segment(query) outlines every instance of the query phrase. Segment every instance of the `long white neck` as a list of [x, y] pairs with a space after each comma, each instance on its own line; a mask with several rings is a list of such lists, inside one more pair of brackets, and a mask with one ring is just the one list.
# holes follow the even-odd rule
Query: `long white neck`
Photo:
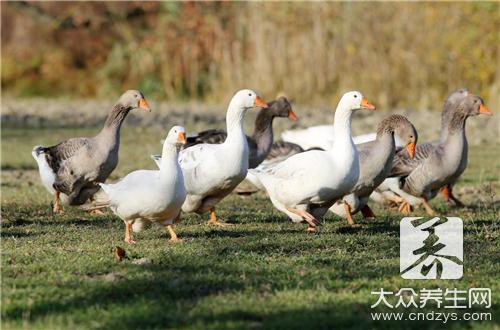
[[178, 148], [174, 145], [165, 141], [163, 148], [160, 169], [160, 178], [164, 179], [171, 178], [175, 178], [180, 170], [180, 166], [178, 162]]
[[333, 145], [331, 150], [335, 153], [339, 152], [346, 147], [350, 148], [351, 146], [354, 147], [354, 143], [352, 139], [351, 130], [351, 110], [342, 105], [340, 102], [335, 112], [333, 129], [334, 131], [334, 140]]
[[243, 129], [243, 121], [245, 113], [245, 109], [238, 105], [234, 103], [233, 99], [230, 104], [226, 115], [227, 137], [224, 143], [226, 144], [237, 143], [242, 143], [246, 146], [246, 138]]

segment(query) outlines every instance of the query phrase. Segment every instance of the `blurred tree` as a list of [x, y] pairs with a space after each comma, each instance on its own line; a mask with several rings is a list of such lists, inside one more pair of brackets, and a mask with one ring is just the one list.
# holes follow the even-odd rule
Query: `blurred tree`
[[441, 108], [443, 97], [453, 88], [465, 86], [486, 98], [493, 97], [491, 107], [498, 107], [500, 2], [419, 3], [281, 2], [237, 2], [2, 2], [2, 69], [1, 82], [3, 91], [18, 96], [102, 96], [119, 93], [126, 88], [140, 88], [151, 97], [172, 100], [200, 99], [221, 101], [241, 87], [253, 87], [271, 98], [282, 91], [299, 102], [316, 103], [334, 100], [346, 90], [359, 89], [382, 107]]

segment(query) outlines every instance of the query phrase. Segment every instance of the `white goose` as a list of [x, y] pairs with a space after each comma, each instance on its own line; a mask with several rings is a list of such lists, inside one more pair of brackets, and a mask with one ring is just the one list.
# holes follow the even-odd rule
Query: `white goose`
[[114, 184], [100, 184], [105, 194], [100, 194], [100, 199], [107, 197], [107, 201], [101, 200], [103, 204], [109, 205], [113, 212], [125, 222], [125, 243], [135, 243], [132, 238], [131, 230], [140, 231], [146, 225], [153, 222], [165, 225], [172, 241], [177, 241], [178, 237], [173, 229], [173, 223], [178, 221], [181, 207], [185, 200], [186, 194], [182, 172], [178, 160], [178, 150], [181, 144], [186, 143], [185, 130], [182, 126], [174, 126], [169, 132], [163, 146], [162, 156], [159, 170], [138, 170], [130, 173], [120, 181]]
[[[252, 90], [246, 89], [237, 92], [231, 100], [226, 115], [227, 137], [223, 144], [199, 144], [180, 151], [179, 161], [184, 175], [187, 197], [182, 207], [183, 212], [194, 212], [200, 214], [210, 211], [210, 219], [207, 224], [225, 226], [224, 222], [218, 221], [214, 206], [230, 193], [246, 176], [248, 169], [248, 149], [247, 140], [243, 130], [243, 124], [244, 116], [247, 110], [255, 107], [268, 108], [267, 104]], [[152, 156], [158, 165], [159, 158]]]
[[[333, 125], [318, 125], [302, 129], [288, 130], [281, 132], [281, 137], [284, 141], [297, 144], [305, 150], [313, 148], [320, 148], [324, 150], [330, 150], [334, 141]], [[359, 144], [372, 141], [376, 139], [376, 133], [368, 133], [352, 137], [355, 144]]]
[[359, 158], [351, 134], [351, 115], [353, 111], [361, 109], [375, 109], [360, 92], [352, 91], [343, 95], [336, 109], [333, 128], [334, 142], [332, 148], [327, 151], [314, 150], [297, 154], [289, 158], [265, 172], [249, 170], [258, 177], [266, 189], [274, 206], [279, 210], [286, 214], [295, 222], [306, 221], [309, 225], [307, 231], [314, 232], [319, 223], [317, 219], [322, 217], [325, 213], [334, 203], [353, 188], [359, 178]]

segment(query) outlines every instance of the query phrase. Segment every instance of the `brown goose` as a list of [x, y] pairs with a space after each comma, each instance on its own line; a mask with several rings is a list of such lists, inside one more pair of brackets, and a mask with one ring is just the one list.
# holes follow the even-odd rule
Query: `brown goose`
[[375, 215], [368, 205], [368, 199], [373, 190], [383, 182], [391, 170], [392, 164], [396, 149], [395, 136], [397, 136], [399, 141], [409, 153], [410, 157], [413, 157], [418, 137], [417, 131], [410, 121], [405, 117], [400, 115], [391, 115], [383, 120], [379, 125], [377, 131], [376, 140], [356, 145], [359, 154], [360, 170], [360, 174], [357, 183], [352, 189], [349, 195], [344, 196], [342, 200], [335, 203], [329, 210], [340, 216], [347, 218], [349, 225], [355, 225], [351, 215], [361, 210], [364, 217], [374, 217]]
[[105, 181], [117, 165], [120, 140], [120, 128], [122, 123], [129, 111], [139, 107], [150, 112], [149, 106], [141, 92], [136, 90], [129, 90], [122, 95], [112, 109], [105, 122], [104, 126], [97, 136], [89, 138], [83, 137], [70, 139], [50, 147], [37, 146], [33, 148], [32, 154], [38, 164], [41, 180], [49, 192], [54, 194], [54, 205], [53, 210], [56, 214], [61, 212], [59, 197], [65, 205], [81, 205], [99, 189], [97, 183]]
[[[274, 118], [279, 117], [287, 117], [292, 120], [297, 120], [297, 117], [293, 111], [290, 103], [285, 97], [281, 97], [268, 103], [268, 109], [261, 110], [256, 118], [254, 132], [252, 136], [246, 136], [249, 149], [249, 168], [255, 168], [264, 160], [270, 151], [273, 143], [273, 131], [272, 126]], [[221, 144], [226, 140], [227, 136], [226, 131], [218, 129], [211, 129], [192, 135], [187, 138], [187, 142], [183, 149], [199, 144]]]
[[[478, 96], [471, 95], [464, 98], [457, 104], [451, 106], [448, 111], [447, 115], [443, 115], [443, 119], [447, 128], [438, 145], [430, 151], [427, 157], [420, 159], [410, 159], [407, 153], [403, 151], [397, 153], [391, 173], [391, 176], [402, 176], [402, 187], [403, 191], [419, 198], [422, 202], [426, 211], [430, 215], [434, 215], [435, 213], [428, 203], [428, 200], [433, 198], [440, 189], [454, 183], [464, 171], [467, 165], [467, 155], [468, 149], [467, 140], [465, 134], [465, 125], [468, 117], [483, 114], [491, 115], [491, 111], [485, 107], [482, 99]], [[404, 201], [399, 209], [404, 213], [408, 213], [411, 209], [410, 205], [408, 201]]]

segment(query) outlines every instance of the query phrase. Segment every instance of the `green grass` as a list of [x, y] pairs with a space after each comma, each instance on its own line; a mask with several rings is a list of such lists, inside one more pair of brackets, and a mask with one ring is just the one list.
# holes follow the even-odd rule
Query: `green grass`
[[[50, 197], [41, 184], [30, 152], [33, 145], [54, 143], [66, 137], [93, 134], [93, 129], [5, 130], [2, 135], [2, 329], [145, 329], [186, 328], [190, 329], [293, 328], [444, 328], [498, 328], [500, 289], [499, 280], [498, 205], [495, 193], [499, 186], [498, 146], [471, 148], [468, 169], [455, 189], [468, 185], [475, 191], [462, 197], [470, 207], [460, 210], [454, 209], [437, 198], [431, 204], [442, 214], [460, 216], [464, 221], [465, 274], [461, 280], [408, 281], [399, 276], [399, 215], [394, 211], [375, 207], [377, 220], [364, 220], [355, 215], [362, 228], [349, 228], [345, 222], [329, 214], [317, 234], [305, 234], [305, 226], [291, 223], [284, 215], [275, 210], [263, 193], [244, 198], [232, 195], [221, 203], [219, 209], [221, 218], [236, 225], [229, 228], [213, 228], [205, 225], [206, 217], [185, 214], [176, 229], [184, 242], [170, 243], [166, 232], [158, 226], [135, 235], [137, 244], [128, 246], [123, 241], [123, 223], [109, 211], [103, 216], [95, 216], [67, 207], [65, 215], [53, 217], [50, 210]], [[453, 288], [488, 287], [492, 289], [493, 305], [491, 309], [493, 320], [488, 322], [404, 322], [372, 321], [370, 315], [375, 298], [370, 292], [382, 288], [393, 291], [403, 287], [422, 288]], [[134, 169], [155, 167], [147, 155], [160, 151], [159, 140], [166, 132], [129, 127], [123, 130], [120, 166], [112, 175], [115, 179]], [[129, 259], [118, 263], [112, 251], [116, 245], [125, 248]], [[420, 311], [462, 312], [431, 307]], [[134, 264], [139, 258], [147, 258], [147, 264]], [[395, 311], [382, 308], [374, 311]]]

